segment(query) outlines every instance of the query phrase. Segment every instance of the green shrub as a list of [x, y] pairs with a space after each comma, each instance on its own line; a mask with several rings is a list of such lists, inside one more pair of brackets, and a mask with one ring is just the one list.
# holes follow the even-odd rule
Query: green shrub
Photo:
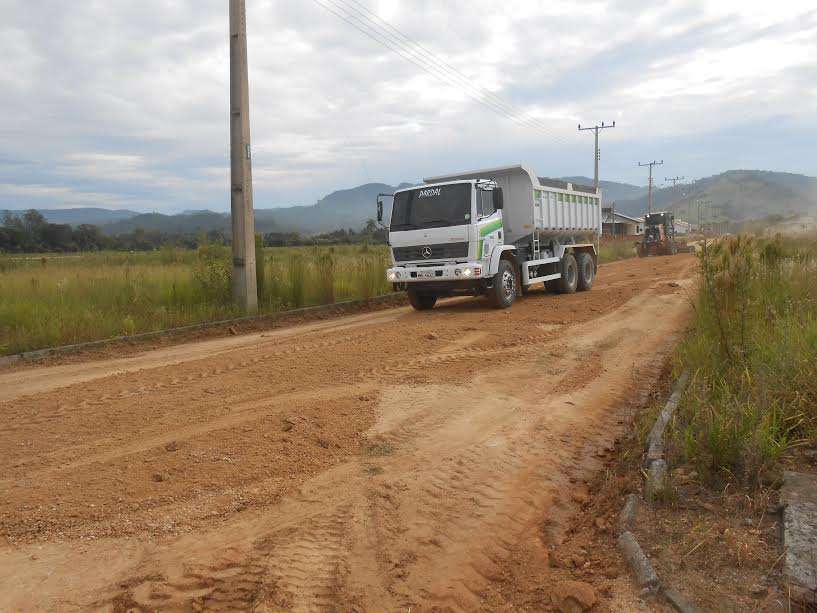
[[197, 260], [194, 272], [194, 278], [198, 284], [204, 301], [211, 302], [220, 305], [230, 304], [232, 297], [232, 290], [231, 286], [232, 270], [230, 255], [230, 249], [225, 245], [214, 243], [202, 243], [197, 250]]

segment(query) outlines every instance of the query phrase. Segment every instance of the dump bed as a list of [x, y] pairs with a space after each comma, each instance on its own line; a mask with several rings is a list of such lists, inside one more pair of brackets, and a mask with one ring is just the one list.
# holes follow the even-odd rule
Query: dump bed
[[601, 233], [601, 194], [591, 187], [577, 185], [567, 182], [539, 177], [524, 165], [515, 165], [426, 178], [425, 182], [431, 184], [457, 180], [480, 179], [493, 179], [503, 190], [504, 200], [503, 221], [506, 243], [514, 243], [530, 235], [538, 228], [541, 237], [554, 236], [571, 236]]

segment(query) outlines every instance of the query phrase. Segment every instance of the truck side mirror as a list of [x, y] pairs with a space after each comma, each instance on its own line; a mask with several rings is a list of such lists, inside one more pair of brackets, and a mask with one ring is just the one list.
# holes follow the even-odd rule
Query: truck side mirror
[[500, 210], [504, 208], [504, 201], [502, 188], [498, 187], [493, 190], [493, 206], [495, 210]]
[[383, 218], [383, 203], [381, 199], [378, 199], [377, 204], [377, 221], [382, 224]]

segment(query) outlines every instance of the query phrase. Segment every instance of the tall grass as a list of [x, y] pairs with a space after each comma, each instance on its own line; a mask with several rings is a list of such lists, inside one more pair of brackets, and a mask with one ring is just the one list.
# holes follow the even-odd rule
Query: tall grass
[[607, 239], [600, 242], [598, 258], [599, 263], [604, 263], [634, 257], [636, 253], [633, 239]]
[[817, 239], [752, 239], [741, 235], [708, 247], [700, 255], [701, 282], [695, 305], [694, 328], [681, 349], [680, 362], [693, 370], [694, 378], [683, 399], [675, 430], [680, 453], [714, 484], [734, 479], [751, 485], [763, 481], [789, 446], [814, 438], [817, 421]]
[[[165, 248], [159, 251], [134, 253], [108, 252], [67, 256], [0, 256], [0, 354], [4, 354], [162, 329], [241, 315], [231, 301], [231, 275], [232, 261], [229, 248], [219, 244], [204, 244], [197, 250]], [[261, 313], [354, 299], [367, 299], [391, 291], [384, 277], [389, 252], [383, 246], [351, 246], [257, 249], [259, 301]]]

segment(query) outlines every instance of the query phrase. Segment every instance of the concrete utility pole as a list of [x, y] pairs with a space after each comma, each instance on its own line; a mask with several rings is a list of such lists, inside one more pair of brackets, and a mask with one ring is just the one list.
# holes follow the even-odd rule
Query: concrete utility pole
[[249, 89], [245, 0], [229, 0], [230, 51], [230, 113], [231, 135], [231, 202], [233, 269], [232, 284], [234, 301], [247, 313], [254, 314], [258, 308], [252, 180], [249, 111]]
[[595, 188], [598, 192], [599, 186], [599, 164], [600, 160], [599, 139], [599, 130], [601, 129], [616, 128], [615, 120], [611, 125], [606, 125], [602, 121], [601, 125], [596, 125], [592, 127], [583, 127], [579, 123], [578, 128], [579, 131], [585, 131], [592, 130], [595, 134], [595, 162], [594, 185]]
[[647, 163], [638, 163], [638, 167], [649, 167], [649, 174], [648, 197], [648, 214], [652, 214], [653, 194], [653, 167], [657, 165], [663, 165], [664, 163], [662, 159], [660, 162], [654, 161]]

